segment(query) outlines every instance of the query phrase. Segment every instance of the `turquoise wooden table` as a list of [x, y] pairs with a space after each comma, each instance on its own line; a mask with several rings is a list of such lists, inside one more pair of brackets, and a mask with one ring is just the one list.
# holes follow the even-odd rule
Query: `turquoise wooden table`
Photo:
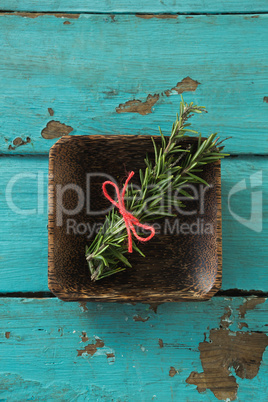
[[[0, 163], [1, 167], [0, 200], [1, 213], [0, 288], [1, 295], [0, 366], [0, 401], [162, 401], [267, 401], [268, 350], [267, 279], [268, 247], [267, 201], [268, 109], [268, 0], [185, 1], [173, 0], [121, 1], [49, 0], [41, 4], [33, 0], [2, 0], [0, 7], [0, 69], [1, 83], [0, 106]], [[204, 135], [217, 130], [222, 137], [232, 136], [225, 147], [231, 156], [222, 162], [223, 276], [222, 289], [211, 301], [202, 303], [126, 304], [62, 302], [53, 296], [47, 287], [47, 203], [48, 151], [60, 136], [67, 134], [157, 134], [158, 124], [167, 135], [178, 108], [181, 92], [185, 99], [206, 106], [209, 112], [194, 122]]]

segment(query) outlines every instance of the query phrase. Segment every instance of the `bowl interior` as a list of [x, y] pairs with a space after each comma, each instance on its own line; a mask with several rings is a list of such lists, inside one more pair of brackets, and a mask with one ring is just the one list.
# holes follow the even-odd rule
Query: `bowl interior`
[[[139, 168], [144, 169], [144, 159], [147, 152], [154, 159], [152, 142], [149, 136], [91, 136], [64, 136], [51, 148], [49, 160], [49, 268], [49, 289], [60, 298], [66, 300], [151, 301], [205, 300], [209, 298], [221, 287], [221, 235], [220, 162], [205, 166], [201, 175], [210, 185], [210, 189], [198, 184], [192, 189], [188, 189], [196, 199], [184, 201], [186, 208], [178, 212], [176, 217], [155, 221], [158, 234], [148, 242], [139, 245], [146, 258], [135, 252], [128, 254], [132, 267], [122, 272], [96, 282], [91, 281], [88, 267], [85, 257], [85, 246], [90, 244], [99, 225], [103, 223], [105, 214], [98, 213], [110, 207], [110, 203], [103, 195], [101, 187], [103, 182], [110, 177], [117, 181], [121, 189], [129, 171], [134, 170], [133, 183], [139, 185]], [[160, 141], [160, 137], [155, 137], [156, 142]], [[195, 142], [194, 138], [187, 142]]]

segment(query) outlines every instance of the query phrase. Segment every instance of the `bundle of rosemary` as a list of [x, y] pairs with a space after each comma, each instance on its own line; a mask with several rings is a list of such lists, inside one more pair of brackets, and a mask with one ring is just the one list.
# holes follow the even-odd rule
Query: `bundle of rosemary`
[[[134, 250], [144, 255], [133, 240], [131, 231], [138, 240], [147, 241], [154, 235], [154, 228], [144, 224], [151, 220], [156, 220], [165, 216], [174, 216], [174, 212], [170, 210], [170, 205], [183, 207], [182, 202], [177, 198], [170, 196], [175, 192], [191, 198], [183, 187], [187, 183], [201, 183], [208, 185], [198, 174], [206, 164], [212, 163], [228, 155], [221, 152], [225, 146], [219, 146], [223, 142], [216, 138], [217, 133], [211, 134], [207, 139], [203, 139], [199, 133], [197, 144], [185, 146], [189, 131], [197, 135], [198, 133], [188, 128], [191, 124], [187, 121], [195, 113], [207, 112], [204, 107], [185, 103], [182, 97], [180, 105], [180, 111], [172, 128], [171, 135], [167, 141], [160, 128], [161, 140], [161, 146], [157, 147], [152, 137], [155, 155], [155, 161], [150, 160], [147, 154], [145, 161], [146, 169], [139, 171], [140, 187], [128, 183], [134, 173], [130, 174], [120, 194], [117, 188], [118, 202], [113, 201], [107, 193], [105, 186], [114, 183], [108, 182], [104, 183], [103, 188], [104, 194], [115, 206], [106, 217], [103, 225], [89, 247], [86, 247], [86, 257], [91, 275], [91, 280], [98, 280], [121, 271], [131, 266], [125, 254], [132, 251], [132, 245]], [[137, 234], [135, 227], [141, 227], [151, 231], [151, 235], [147, 237], [142, 237]]]

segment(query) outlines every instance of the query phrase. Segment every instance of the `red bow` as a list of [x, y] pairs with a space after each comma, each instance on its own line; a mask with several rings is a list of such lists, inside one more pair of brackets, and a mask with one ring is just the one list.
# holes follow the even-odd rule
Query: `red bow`
[[[127, 231], [128, 235], [128, 253], [132, 253], [133, 249], [132, 248], [132, 240], [131, 231], [137, 240], [144, 242], [149, 241], [155, 234], [155, 229], [151, 226], [140, 223], [138, 219], [125, 209], [124, 198], [126, 190], [128, 183], [135, 173], [132, 171], [129, 175], [122, 190], [121, 195], [118, 186], [114, 183], [110, 181], [105, 181], [102, 186], [103, 193], [108, 200], [119, 209], [119, 211], [123, 217]], [[111, 185], [115, 188], [118, 200], [118, 203], [112, 199], [107, 192], [106, 187], [107, 183]], [[151, 231], [151, 234], [147, 237], [140, 237], [136, 232], [134, 225], [145, 229]]]

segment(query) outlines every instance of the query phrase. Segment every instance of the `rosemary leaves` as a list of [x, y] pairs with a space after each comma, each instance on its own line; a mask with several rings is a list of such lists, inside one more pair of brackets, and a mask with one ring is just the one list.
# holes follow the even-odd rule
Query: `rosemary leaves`
[[[169, 196], [175, 191], [185, 196], [190, 197], [183, 187], [190, 183], [201, 183], [208, 185], [199, 175], [204, 165], [214, 162], [228, 155], [222, 152], [223, 148], [216, 133], [212, 134], [205, 140], [199, 135], [197, 144], [185, 145], [189, 133], [199, 134], [189, 128], [190, 124], [188, 120], [193, 114], [205, 112], [205, 108], [192, 103], [188, 104], [182, 99], [180, 105], [180, 111], [172, 127], [171, 135], [167, 141], [160, 128], [161, 140], [161, 146], [157, 146], [152, 136], [154, 151], [154, 160], [150, 160], [147, 154], [145, 161], [145, 170], [139, 170], [140, 187], [133, 186], [129, 181], [133, 174], [127, 180], [121, 193], [117, 192], [118, 203], [110, 199], [105, 188], [106, 196], [115, 206], [106, 217], [104, 223], [85, 253], [92, 280], [98, 280], [124, 270], [131, 265], [126, 256], [128, 252], [136, 251], [143, 255], [132, 237], [145, 242], [154, 235], [154, 230], [146, 223], [167, 216], [174, 216], [174, 212], [171, 207], [184, 207], [180, 199]], [[135, 226], [144, 228], [151, 231], [151, 236], [139, 236], [136, 231]]]

